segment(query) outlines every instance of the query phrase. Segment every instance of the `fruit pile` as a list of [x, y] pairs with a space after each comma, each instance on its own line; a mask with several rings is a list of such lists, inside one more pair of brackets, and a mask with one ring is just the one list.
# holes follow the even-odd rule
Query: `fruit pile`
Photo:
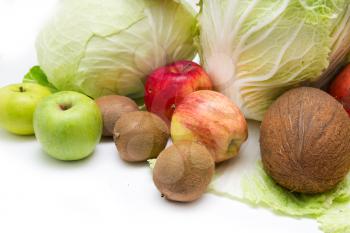
[[[148, 77], [145, 87], [145, 104], [148, 111], [138, 111], [134, 102], [126, 97], [114, 96], [101, 97], [96, 101], [101, 110], [103, 117], [105, 136], [113, 135], [114, 140], [120, 156], [124, 160], [128, 162], [143, 162], [154, 158], [158, 158], [153, 171], [153, 179], [156, 186], [163, 196], [170, 200], [184, 202], [193, 201], [199, 198], [206, 190], [214, 174], [215, 164], [229, 159], [236, 156], [242, 143], [247, 139], [247, 124], [244, 117], [236, 105], [223, 95], [213, 91], [211, 80], [204, 70], [196, 63], [189, 61], [180, 61], [157, 69]], [[170, 135], [174, 145], [166, 147]]]
[[[103, 96], [95, 100], [78, 92], [68, 91], [59, 92], [52, 87], [51, 89], [34, 83], [24, 83], [1, 88], [0, 95], [4, 97], [0, 99], [0, 125], [12, 133], [23, 135], [35, 134], [43, 149], [48, 155], [58, 160], [71, 161], [83, 159], [92, 154], [101, 137], [113, 137], [117, 149], [121, 158], [128, 162], [142, 162], [159, 157], [154, 168], [154, 183], [159, 190], [167, 199], [184, 202], [196, 200], [205, 192], [214, 174], [215, 164], [236, 157], [241, 146], [248, 136], [246, 120], [236, 105], [225, 96], [212, 90], [213, 86], [207, 73], [197, 64], [191, 61], [179, 61], [156, 70], [150, 75], [145, 86], [145, 104], [148, 111], [141, 111], [136, 103], [128, 97], [116, 95]], [[170, 147], [166, 149], [170, 135], [173, 143]]]
[[[153, 171], [153, 181], [163, 196], [172, 201], [187, 202], [196, 200], [205, 192], [215, 172], [215, 164], [223, 162], [237, 156], [241, 146], [248, 138], [247, 122], [240, 110], [231, 100], [222, 94], [214, 91], [210, 78], [198, 64], [190, 61], [180, 61], [155, 70], [149, 77], [145, 86], [145, 106], [148, 111], [144, 111], [130, 98], [117, 95], [104, 96], [94, 100], [83, 94], [71, 91], [58, 91], [53, 87], [31, 83], [25, 83], [7, 86], [0, 90], [0, 126], [10, 132], [21, 135], [35, 134], [43, 149], [48, 155], [58, 160], [69, 161], [84, 159], [93, 153], [102, 136], [113, 138], [121, 159], [130, 162], [143, 162], [157, 158]], [[328, 191], [341, 182], [350, 170], [350, 121], [344, 108], [348, 110], [350, 83], [349, 67], [347, 67], [331, 85], [330, 91], [343, 105], [326, 93], [318, 89], [302, 87], [286, 92], [268, 109], [261, 126], [260, 142], [262, 161], [266, 172], [280, 185], [294, 192], [314, 194]], [[170, 136], [173, 144], [166, 149]]]

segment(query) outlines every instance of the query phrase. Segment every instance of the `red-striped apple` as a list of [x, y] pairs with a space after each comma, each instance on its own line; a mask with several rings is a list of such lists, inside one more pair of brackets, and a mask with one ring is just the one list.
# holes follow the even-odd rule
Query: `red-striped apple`
[[184, 97], [193, 92], [199, 90], [212, 90], [212, 84], [210, 79], [206, 72], [203, 70], [201, 66], [191, 61], [179, 61], [157, 69], [148, 78], [145, 87], [145, 103], [147, 110], [159, 116], [168, 124], [170, 123], [175, 108], [180, 104]]
[[227, 97], [217, 92], [211, 91], [203, 90], [189, 94], [176, 109], [173, 116], [171, 124], [171, 135], [174, 143], [181, 141], [194, 141], [205, 145], [212, 155], [217, 163], [227, 160], [236, 156], [240, 149], [241, 144], [246, 141], [248, 134], [247, 123], [242, 113], [236, 105]]

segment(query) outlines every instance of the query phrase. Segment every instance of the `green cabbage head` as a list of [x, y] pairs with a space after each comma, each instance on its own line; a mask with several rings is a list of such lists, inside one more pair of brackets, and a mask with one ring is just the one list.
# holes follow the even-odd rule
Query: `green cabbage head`
[[201, 59], [205, 68], [210, 75], [217, 89], [237, 103], [248, 118], [258, 120], [262, 120], [265, 111], [275, 99], [287, 90], [300, 85], [310, 85], [321, 86], [327, 82], [346, 59], [350, 46], [350, 0], [344, 0], [214, 0], [201, 0], [200, 35], [199, 39]]
[[194, 9], [182, 1], [164, 0], [61, 0], [54, 16], [46, 25], [38, 36], [36, 45], [39, 64], [48, 77], [49, 82], [60, 90], [71, 90], [81, 92], [95, 98], [103, 95], [116, 94], [128, 96], [136, 99], [143, 97], [144, 81], [148, 74], [155, 68], [180, 59], [192, 59], [195, 53], [195, 47], [193, 43], [193, 38], [196, 31], [196, 21]]

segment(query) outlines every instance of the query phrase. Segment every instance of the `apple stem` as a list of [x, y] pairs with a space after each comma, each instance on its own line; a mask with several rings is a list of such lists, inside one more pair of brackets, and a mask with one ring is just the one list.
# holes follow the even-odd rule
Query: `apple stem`
[[25, 91], [23, 87], [21, 86], [20, 85], [19, 90], [20, 92], [24, 92]]
[[189, 63], [185, 65], [182, 70], [183, 70], [183, 73], [187, 73], [192, 67], [192, 64]]
[[62, 111], [64, 111], [68, 110], [73, 106], [70, 104], [60, 104], [59, 106]]

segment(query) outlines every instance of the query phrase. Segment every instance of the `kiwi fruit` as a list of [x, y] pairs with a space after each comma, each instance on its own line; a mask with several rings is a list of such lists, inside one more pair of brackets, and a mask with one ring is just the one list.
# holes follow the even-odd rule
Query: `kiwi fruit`
[[192, 142], [186, 141], [182, 141], [171, 146], [162, 152], [157, 159], [153, 172], [153, 181], [158, 189], [168, 200], [180, 202], [190, 202], [199, 199], [206, 190], [214, 174], [215, 164], [213, 157], [205, 146]]
[[156, 158], [159, 154], [166, 146], [170, 135], [168, 127], [163, 120], [154, 114], [147, 112], [137, 111], [139, 112], [132, 112], [123, 114], [116, 123], [114, 129], [114, 140], [120, 155], [123, 160], [130, 162], [138, 162], [145, 161], [152, 158]]
[[263, 165], [267, 173], [280, 185], [294, 192], [313, 194], [325, 192], [330, 190], [343, 180], [350, 170], [350, 119], [342, 105], [329, 95], [321, 90], [309, 87], [301, 87], [287, 92], [275, 101], [268, 110], [264, 117], [261, 127], [260, 144]]
[[108, 96], [104, 96], [97, 99], [95, 101], [99, 107], [103, 117], [103, 136], [110, 137], [108, 136], [113, 136], [113, 132], [114, 126], [116, 122], [122, 114], [129, 112], [139, 111], [138, 106], [133, 100], [129, 98], [124, 96], [114, 95], [110, 95]]

